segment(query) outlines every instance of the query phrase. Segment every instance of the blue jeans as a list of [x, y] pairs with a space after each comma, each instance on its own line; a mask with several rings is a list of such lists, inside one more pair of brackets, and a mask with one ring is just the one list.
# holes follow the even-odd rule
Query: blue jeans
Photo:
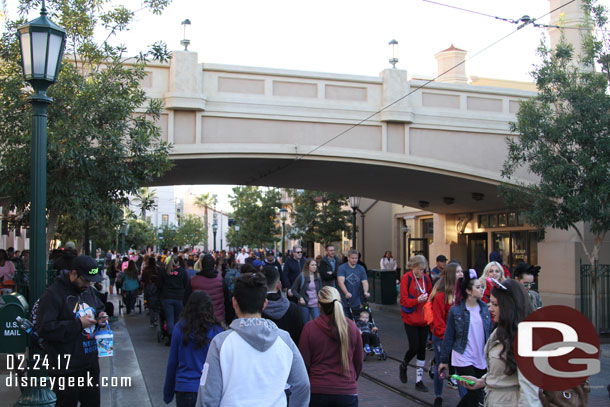
[[182, 300], [170, 299], [162, 299], [162, 303], [165, 314], [167, 325], [168, 334], [171, 336], [173, 333], [175, 323], [179, 320], [183, 308], [183, 304]]
[[311, 307], [307, 306], [299, 305], [299, 309], [301, 313], [303, 320], [304, 323], [307, 323], [310, 319], [312, 320], [318, 317], [320, 314], [319, 308], [317, 306]]
[[309, 407], [358, 407], [358, 395], [338, 395], [316, 394], [312, 393], [310, 398], [310, 402]]
[[441, 397], [443, 392], [444, 380], [440, 378], [438, 367], [440, 364], [440, 357], [442, 341], [438, 336], [432, 335], [432, 340], [434, 352], [435, 365], [434, 369], [434, 393], [436, 397]]
[[176, 407], [195, 407], [198, 393], [194, 392], [181, 392], [177, 391], [175, 392], [176, 402]]

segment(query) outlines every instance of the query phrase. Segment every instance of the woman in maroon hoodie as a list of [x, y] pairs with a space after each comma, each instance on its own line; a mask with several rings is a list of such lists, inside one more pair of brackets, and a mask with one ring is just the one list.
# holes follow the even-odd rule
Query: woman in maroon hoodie
[[361, 335], [353, 321], [345, 318], [339, 292], [331, 286], [325, 286], [318, 292], [318, 305], [321, 311], [320, 316], [306, 324], [302, 332], [299, 344], [299, 348], [309, 375], [311, 391], [310, 407], [334, 406], [341, 407], [356, 407], [358, 403], [358, 393], [357, 380], [362, 369], [363, 357], [363, 348]]
[[[190, 279], [190, 286], [193, 292], [198, 290], [207, 292], [211, 296], [215, 316], [222, 326], [226, 326], [225, 319], [225, 301], [228, 296], [228, 289], [222, 277], [222, 274], [215, 269], [215, 260], [212, 255], [206, 254], [201, 261], [201, 270], [194, 276]], [[187, 298], [190, 293], [187, 293]]]

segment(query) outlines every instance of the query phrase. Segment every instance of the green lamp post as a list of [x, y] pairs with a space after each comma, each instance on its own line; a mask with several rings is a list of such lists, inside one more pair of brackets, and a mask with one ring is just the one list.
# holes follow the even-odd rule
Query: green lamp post
[[[33, 111], [31, 158], [30, 257], [29, 302], [33, 303], [41, 296], [45, 289], [47, 248], [46, 243], [46, 199], [47, 109], [52, 100], [46, 93], [47, 88], [57, 81], [65, 46], [66, 31], [47, 19], [47, 11], [43, 0], [40, 17], [18, 28], [18, 34], [21, 50], [24, 79], [31, 84], [34, 92], [29, 98]], [[49, 388], [39, 387], [28, 387], [17, 401], [16, 406], [55, 406], [56, 396]], [[34, 354], [43, 352], [33, 344], [30, 349], [30, 364]], [[29, 374], [45, 374], [30, 369]]]
[[280, 218], [282, 225], [282, 233], [281, 252], [282, 250], [281, 256], [283, 262], [287, 261], [284, 257], [285, 255], [285, 225], [287, 218], [288, 212], [286, 208], [281, 208], [280, 211]]
[[358, 196], [350, 196], [349, 199], [352, 210], [352, 243], [353, 249], [357, 250], [356, 244], [357, 244], [356, 238], [356, 234], [357, 230], [356, 223], [357, 219], [356, 218], [357, 211], [360, 205], [360, 199], [362, 199]]

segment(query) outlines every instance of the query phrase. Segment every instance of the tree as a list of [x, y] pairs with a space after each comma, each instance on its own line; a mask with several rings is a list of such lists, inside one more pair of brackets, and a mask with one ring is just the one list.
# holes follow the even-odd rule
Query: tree
[[[112, 46], [109, 40], [115, 34], [127, 29], [134, 16], [133, 12], [120, 5], [107, 11], [109, 0], [58, 0], [46, 4], [49, 15], [54, 21], [65, 28], [67, 33], [66, 52], [58, 82], [49, 88], [48, 95], [54, 99], [48, 110], [47, 217], [47, 244], [51, 240], [62, 217], [68, 214], [78, 220], [88, 220], [91, 225], [109, 219], [116, 223], [116, 210], [128, 203], [128, 194], [134, 194], [140, 186], [163, 174], [170, 168], [169, 145], [161, 140], [161, 131], [157, 124], [163, 104], [157, 99], [148, 100], [139, 83], [147, 74], [145, 70], [147, 60], [168, 61], [169, 54], [162, 43], [154, 44], [148, 52], [141, 53], [134, 59], [127, 60], [125, 46]], [[0, 41], [0, 125], [0, 180], [0, 196], [8, 197], [8, 208], [28, 216], [30, 195], [31, 107], [27, 99], [32, 90], [22, 77], [20, 48], [15, 34], [16, 28], [25, 21], [6, 21], [7, 29]], [[170, 0], [145, 0], [145, 8], [159, 14]], [[21, 15], [38, 8], [39, 2], [20, 0]], [[97, 44], [92, 33], [106, 30], [108, 36], [104, 42]]]
[[231, 227], [227, 234], [227, 245], [232, 246], [247, 245], [253, 247], [271, 245], [277, 238], [274, 236], [281, 232], [274, 221], [281, 206], [281, 192], [276, 188], [265, 188], [249, 186], [239, 186], [232, 189], [233, 192], [230, 196], [230, 203], [234, 210], [232, 217], [240, 227], [238, 242], [235, 239], [236, 236], [234, 227]]
[[144, 220], [136, 219], [130, 219], [127, 221], [129, 228], [125, 240], [128, 247], [138, 250], [143, 247], [153, 246], [155, 237], [154, 228], [152, 224]]
[[[501, 191], [510, 206], [523, 211], [529, 223], [541, 228], [550, 227], [566, 230], [573, 229], [578, 236], [582, 247], [592, 266], [597, 263], [601, 246], [610, 227], [610, 97], [609, 91], [610, 65], [609, 41], [596, 39], [592, 33], [584, 33], [583, 56], [575, 55], [573, 46], [563, 40], [552, 51], [543, 45], [538, 49], [543, 62], [532, 72], [538, 88], [538, 95], [521, 103], [516, 123], [511, 124], [511, 131], [519, 135], [508, 139], [508, 155], [501, 174], [513, 185], [504, 185]], [[591, 0], [583, 0], [583, 8], [591, 18], [589, 22], [603, 33], [606, 29], [606, 10]], [[527, 184], [515, 182], [514, 173], [523, 166], [538, 178], [537, 182]], [[580, 221], [587, 225], [595, 238], [589, 247], [579, 226]], [[593, 272], [596, 294], [594, 301], [600, 302], [597, 271]], [[601, 72], [595, 72], [595, 62], [601, 63]]]
[[134, 198], [136, 205], [140, 207], [142, 220], [146, 220], [146, 212], [153, 209], [157, 207], [156, 200], [156, 192], [147, 187], [143, 188], [139, 188]]
[[344, 209], [348, 204], [348, 196], [340, 194], [306, 190], [300, 193], [295, 190], [290, 192], [293, 198], [293, 208], [290, 214], [292, 222], [292, 229], [289, 235], [290, 238], [327, 244], [333, 242], [340, 241], [342, 237], [342, 232], [351, 233], [351, 211]]
[[177, 227], [174, 225], [162, 225], [160, 233], [158, 237], [160, 247], [162, 248], [171, 249], [176, 246], [179, 246], [179, 241], [177, 231]]
[[204, 224], [203, 219], [199, 216], [191, 214], [187, 214], [182, 219], [181, 224], [177, 231], [177, 239], [180, 245], [189, 245], [191, 248], [199, 244], [207, 245], [208, 228], [206, 224]]

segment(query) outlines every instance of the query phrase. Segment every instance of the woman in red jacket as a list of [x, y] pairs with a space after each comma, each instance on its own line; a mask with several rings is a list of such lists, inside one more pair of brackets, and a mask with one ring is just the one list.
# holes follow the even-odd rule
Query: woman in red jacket
[[310, 407], [336, 406], [341, 407], [356, 407], [358, 403], [358, 391], [357, 380], [362, 369], [363, 359], [363, 347], [360, 332], [352, 320], [345, 318], [339, 292], [331, 286], [324, 286], [318, 293], [318, 306], [321, 312], [316, 319], [307, 323], [304, 328], [300, 337], [299, 348], [309, 375], [311, 390]]
[[440, 363], [440, 352], [446, 326], [447, 317], [450, 309], [454, 303], [457, 278], [463, 277], [462, 267], [458, 262], [452, 261], [447, 264], [440, 276], [439, 280], [435, 285], [427, 301], [432, 302], [433, 322], [431, 326], [432, 340], [434, 351], [435, 362], [434, 371], [434, 389], [435, 397], [434, 406], [438, 407], [442, 406], [443, 381], [438, 374], [438, 367]]
[[417, 369], [417, 377], [415, 387], [418, 390], [424, 392], [429, 391], [422, 381], [423, 375], [423, 369], [425, 365], [425, 359], [426, 345], [429, 329], [424, 317], [424, 305], [432, 288], [431, 281], [429, 277], [424, 272], [428, 264], [426, 258], [420, 254], [409, 258], [409, 271], [403, 275], [400, 286], [400, 297], [401, 313], [409, 344], [409, 349], [405, 354], [403, 363], [399, 366], [399, 376], [402, 383], [407, 383], [407, 368], [408, 364], [413, 357], [417, 355], [417, 359], [416, 363]]

